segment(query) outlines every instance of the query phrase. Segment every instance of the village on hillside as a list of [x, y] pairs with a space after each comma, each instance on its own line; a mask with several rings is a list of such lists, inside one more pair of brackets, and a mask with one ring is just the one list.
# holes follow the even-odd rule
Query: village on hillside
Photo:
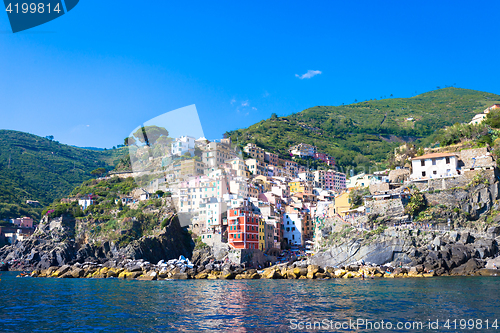
[[[390, 215], [392, 224], [412, 223], [412, 218], [404, 211], [415, 188], [421, 191], [439, 191], [469, 182], [479, 172], [490, 172], [494, 176], [496, 163], [488, 147], [457, 150], [433, 148], [418, 156], [415, 149], [407, 144], [395, 150], [395, 158], [403, 166], [375, 172], [353, 175], [347, 180], [346, 174], [336, 171], [335, 158], [321, 152], [314, 146], [303, 143], [289, 147], [290, 159], [284, 159], [251, 143], [243, 147], [243, 153], [229, 137], [211, 142], [203, 137], [182, 136], [174, 139], [150, 141], [142, 145], [133, 140], [129, 146], [132, 171], [111, 173], [108, 177], [147, 179], [146, 184], [119, 198], [124, 206], [155, 197], [160, 193], [168, 193], [175, 206], [181, 225], [187, 227], [207, 245], [214, 247], [225, 244], [231, 249], [259, 250], [277, 256], [284, 250], [298, 254], [311, 254], [318, 250], [324, 235], [325, 226], [348, 225], [365, 230], [371, 230], [368, 216]], [[33, 233], [33, 220], [27, 217], [12, 220], [12, 227], [1, 227], [0, 233], [7, 242], [12, 243]], [[294, 158], [318, 160], [324, 164], [324, 170], [312, 170], [295, 162]], [[93, 204], [92, 196], [76, 198], [83, 211]], [[493, 105], [484, 112], [499, 106]]]

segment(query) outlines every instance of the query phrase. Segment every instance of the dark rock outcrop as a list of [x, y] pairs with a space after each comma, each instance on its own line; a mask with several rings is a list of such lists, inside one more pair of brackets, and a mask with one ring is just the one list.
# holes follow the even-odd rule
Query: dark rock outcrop
[[141, 259], [151, 262], [176, 258], [180, 256], [191, 257], [194, 244], [188, 232], [180, 226], [178, 219], [172, 218], [159, 235], [143, 237], [130, 243], [127, 247], [119, 249], [114, 243], [106, 242], [99, 246], [92, 244], [79, 244], [74, 241], [74, 220], [63, 217], [53, 220], [44, 219], [34, 234], [28, 239], [0, 249], [0, 262], [5, 262], [0, 268], [15, 270], [29, 270], [38, 269], [45, 270], [53, 266], [62, 266], [70, 264], [89, 262], [100, 264], [112, 261], [116, 267], [116, 261], [122, 261], [126, 259]]

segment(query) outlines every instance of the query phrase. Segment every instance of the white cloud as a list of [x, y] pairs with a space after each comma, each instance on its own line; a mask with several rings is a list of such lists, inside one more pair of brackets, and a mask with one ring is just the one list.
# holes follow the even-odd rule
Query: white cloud
[[237, 101], [233, 98], [231, 101], [230, 101], [231, 106], [232, 105]]
[[245, 102], [244, 100], [241, 104], [242, 108], [243, 107], [249, 106], [249, 103], [247, 99]]
[[264, 98], [269, 96], [270, 95], [268, 91], [265, 91], [263, 95]]
[[257, 108], [256, 107], [252, 107], [252, 111], [253, 110], [257, 111]]
[[295, 76], [302, 80], [303, 79], [309, 79], [317, 75], [322, 74], [322, 71], [316, 70], [308, 70], [307, 73], [306, 73], [302, 75], [295, 74]]

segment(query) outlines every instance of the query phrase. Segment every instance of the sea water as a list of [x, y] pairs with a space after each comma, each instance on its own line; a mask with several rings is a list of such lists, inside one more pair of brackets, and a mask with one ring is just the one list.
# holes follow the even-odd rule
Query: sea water
[[4, 272], [0, 277], [0, 332], [167, 332], [172, 331], [283, 332], [303, 331], [334, 332], [381, 332], [386, 331], [409, 332], [426, 332], [495, 331], [495, 319], [499, 321], [497, 327], [500, 332], [500, 291], [498, 278], [482, 277], [458, 277], [391, 279], [275, 280], [183, 280], [161, 281], [131, 281], [116, 279], [66, 279], [44, 278], [16, 278], [16, 272]]

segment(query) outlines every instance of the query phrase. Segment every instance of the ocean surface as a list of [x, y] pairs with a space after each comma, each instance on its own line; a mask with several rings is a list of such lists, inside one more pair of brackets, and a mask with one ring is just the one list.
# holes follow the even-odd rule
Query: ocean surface
[[468, 332], [500, 331], [500, 278], [478, 277], [354, 280], [249, 280], [227, 281], [219, 280], [149, 281], [130, 281], [115, 279], [76, 279], [16, 278], [16, 272], [4, 272], [0, 277], [0, 332], [164, 332], [177, 331], [198, 332], [202, 331], [251, 332], [300, 332], [307, 331], [330, 332]]

